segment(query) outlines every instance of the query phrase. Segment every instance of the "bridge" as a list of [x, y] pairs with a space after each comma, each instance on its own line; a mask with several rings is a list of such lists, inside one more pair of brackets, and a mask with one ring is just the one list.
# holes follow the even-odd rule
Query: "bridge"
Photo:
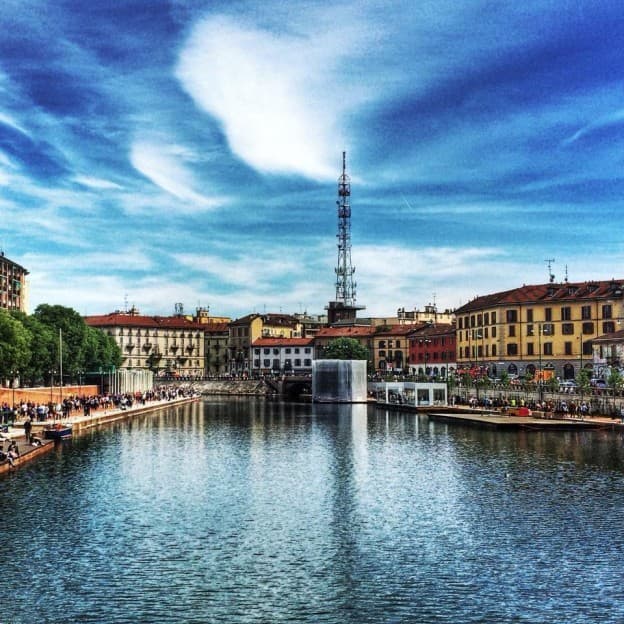
[[310, 375], [298, 375], [296, 376], [285, 376], [277, 379], [269, 378], [264, 378], [264, 383], [273, 393], [278, 395], [283, 398], [291, 400], [300, 398], [304, 396], [312, 396], [312, 379]]

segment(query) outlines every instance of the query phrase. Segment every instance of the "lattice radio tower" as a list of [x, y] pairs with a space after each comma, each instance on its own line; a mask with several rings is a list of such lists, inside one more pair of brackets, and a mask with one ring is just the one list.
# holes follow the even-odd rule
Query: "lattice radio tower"
[[346, 172], [346, 152], [342, 152], [343, 163], [342, 175], [338, 178], [338, 198], [337, 202], [338, 210], [338, 261], [335, 269], [336, 277], [336, 301], [350, 307], [355, 305], [356, 295], [356, 282], [352, 279], [356, 269], [351, 265], [351, 234], [350, 179]]
[[329, 324], [342, 323], [355, 323], [358, 310], [363, 310], [364, 306], [355, 305], [356, 297], [356, 283], [353, 278], [355, 270], [351, 263], [351, 213], [350, 198], [351, 192], [350, 179], [346, 172], [346, 152], [342, 152], [343, 162], [342, 174], [338, 180], [338, 199], [336, 203], [338, 208], [338, 261], [335, 269], [336, 279], [336, 288], [335, 301], [329, 303], [327, 308]]

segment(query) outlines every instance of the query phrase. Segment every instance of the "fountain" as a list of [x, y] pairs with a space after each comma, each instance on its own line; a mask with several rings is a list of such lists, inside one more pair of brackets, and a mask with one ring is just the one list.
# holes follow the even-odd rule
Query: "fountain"
[[314, 402], [337, 403], [359, 403], [367, 401], [367, 377], [366, 373], [367, 365], [366, 360], [315, 360], [312, 366], [312, 398]]

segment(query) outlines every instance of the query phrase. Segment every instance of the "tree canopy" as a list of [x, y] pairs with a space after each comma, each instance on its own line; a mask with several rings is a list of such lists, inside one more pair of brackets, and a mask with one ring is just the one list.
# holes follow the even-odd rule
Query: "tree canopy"
[[329, 342], [323, 351], [323, 358], [328, 359], [355, 360], [368, 360], [368, 350], [355, 339], [351, 338], [341, 337]]
[[29, 316], [19, 311], [7, 311], [0, 308], [0, 378], [11, 379], [19, 376], [23, 383], [35, 385], [49, 378], [52, 370], [60, 372], [61, 354], [62, 350], [63, 375], [65, 383], [75, 380], [85, 372], [107, 369], [121, 364], [122, 360], [120, 349], [112, 337], [97, 329], [89, 327], [81, 316], [73, 309], [58, 305], [43, 304], [38, 306], [33, 315]]

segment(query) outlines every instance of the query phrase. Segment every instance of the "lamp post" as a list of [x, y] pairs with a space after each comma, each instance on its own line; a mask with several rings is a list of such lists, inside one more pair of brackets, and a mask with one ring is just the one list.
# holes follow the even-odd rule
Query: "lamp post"
[[56, 375], [56, 370], [49, 370], [50, 380], [50, 401], [52, 404], [53, 400], [53, 396], [54, 378], [55, 373]]
[[77, 372], [77, 374], [79, 378], [79, 395], [82, 395], [82, 377], [84, 373], [84, 371], [80, 369]]
[[12, 398], [12, 404], [13, 410], [15, 407], [15, 392], [16, 380], [19, 375], [19, 370], [12, 370], [11, 372], [11, 376]]

